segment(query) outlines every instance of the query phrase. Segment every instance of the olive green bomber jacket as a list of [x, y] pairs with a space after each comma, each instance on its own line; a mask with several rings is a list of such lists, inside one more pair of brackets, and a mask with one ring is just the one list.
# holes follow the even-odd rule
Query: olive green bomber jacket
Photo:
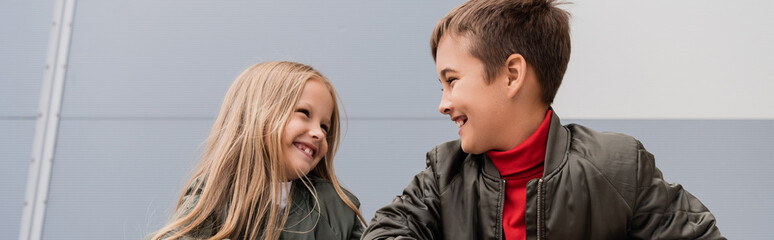
[[[321, 239], [338, 239], [347, 240], [360, 238], [363, 230], [363, 226], [358, 217], [341, 199], [329, 181], [310, 174], [308, 178], [316, 190], [319, 206], [315, 201], [313, 196], [300, 180], [293, 181], [291, 191], [293, 203], [290, 207], [289, 215], [283, 231], [278, 239], [298, 239], [302, 240]], [[219, 225], [213, 221], [206, 223], [196, 231], [182, 238], [183, 240], [206, 239], [215, 233], [214, 226]], [[189, 187], [183, 201], [198, 201], [199, 192]], [[360, 204], [357, 198], [350, 191], [344, 190], [348, 198], [359, 208]], [[149, 239], [155, 234], [150, 234], [144, 238]]]
[[[725, 239], [718, 230], [714, 216], [698, 199], [683, 189], [681, 185], [666, 182], [655, 165], [653, 155], [646, 151], [639, 141], [625, 134], [597, 132], [579, 125], [562, 126], [555, 112], [551, 120], [543, 176], [532, 180], [527, 184], [525, 216], [527, 239]], [[459, 140], [439, 144], [427, 154], [427, 168], [416, 176], [403, 192], [390, 203], [377, 211], [362, 239], [503, 239], [502, 215], [505, 183], [491, 160], [484, 154], [468, 154], [462, 151]]]

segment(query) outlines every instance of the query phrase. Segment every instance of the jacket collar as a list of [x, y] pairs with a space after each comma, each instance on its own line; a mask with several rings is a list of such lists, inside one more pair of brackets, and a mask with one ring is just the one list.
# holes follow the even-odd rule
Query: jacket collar
[[[560, 119], [556, 113], [556, 111], [552, 109], [551, 123], [550, 124], [547, 143], [543, 177], [547, 177], [553, 174], [562, 164], [565, 160], [569, 145], [569, 138], [570, 136], [568, 131], [561, 123]], [[489, 157], [484, 154], [478, 154], [469, 157], [474, 157], [483, 158], [484, 162], [483, 170], [484, 174], [491, 178], [501, 179], [501, 176], [498, 170]]]
[[[290, 192], [293, 203], [290, 214], [301, 212], [305, 214], [309, 213], [311, 211], [319, 212], [319, 206], [315, 205], [314, 197], [310, 191], [309, 187], [316, 191], [316, 187], [317, 183], [321, 178], [317, 176], [313, 173], [309, 173], [304, 177], [294, 180], [291, 187]], [[303, 183], [305, 182], [309, 185], [308, 187]]]
[[546, 152], [543, 177], [547, 177], [557, 171], [566, 159], [569, 147], [569, 139], [570, 135], [567, 129], [562, 125], [560, 120], [555, 111], [553, 111], [551, 125], [549, 129]]

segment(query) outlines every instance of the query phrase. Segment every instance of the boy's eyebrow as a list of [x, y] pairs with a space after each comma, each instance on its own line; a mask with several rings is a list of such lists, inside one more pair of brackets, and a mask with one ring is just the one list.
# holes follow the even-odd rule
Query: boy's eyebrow
[[[448, 68], [444, 68], [444, 69], [440, 71], [440, 73], [441, 77], [445, 79], [448, 72], [452, 72], [456, 73], [456, 71], [452, 69]], [[439, 80], [440, 82], [440, 79]]]

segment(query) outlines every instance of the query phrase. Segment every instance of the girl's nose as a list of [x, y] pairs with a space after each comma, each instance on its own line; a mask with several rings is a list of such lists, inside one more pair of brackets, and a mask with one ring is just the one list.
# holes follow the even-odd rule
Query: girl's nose
[[315, 139], [323, 139], [325, 136], [325, 134], [321, 127], [317, 126], [319, 127], [313, 127], [309, 132], [310, 136]]

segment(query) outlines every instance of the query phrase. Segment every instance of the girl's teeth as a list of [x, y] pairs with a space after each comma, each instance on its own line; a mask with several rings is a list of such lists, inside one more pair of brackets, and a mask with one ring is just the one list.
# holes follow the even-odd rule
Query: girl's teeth
[[314, 152], [314, 150], [310, 148], [305, 145], [301, 144], [293, 144], [300, 150], [311, 156], [313, 156]]
[[464, 121], [459, 120], [461, 121], [456, 121], [456, 123], [458, 127], [458, 128], [462, 126], [464, 123]]

